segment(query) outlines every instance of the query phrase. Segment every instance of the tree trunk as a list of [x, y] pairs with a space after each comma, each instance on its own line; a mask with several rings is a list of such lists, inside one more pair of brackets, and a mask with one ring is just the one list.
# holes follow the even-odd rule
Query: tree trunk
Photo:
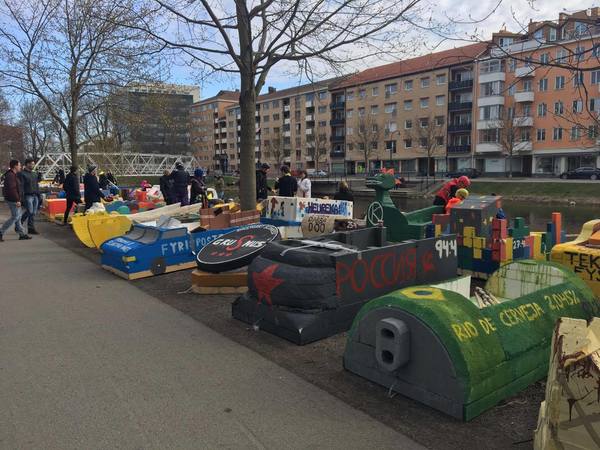
[[247, 73], [242, 72], [240, 75], [241, 79], [240, 106], [241, 121], [240, 144], [240, 203], [241, 209], [245, 211], [256, 209], [256, 189], [255, 142], [256, 138], [255, 127], [256, 98], [254, 76], [251, 72]]
[[71, 160], [73, 165], [78, 165], [78, 145], [77, 140], [76, 133], [74, 128], [70, 128], [70, 132], [68, 134], [68, 141], [69, 149], [71, 156]]

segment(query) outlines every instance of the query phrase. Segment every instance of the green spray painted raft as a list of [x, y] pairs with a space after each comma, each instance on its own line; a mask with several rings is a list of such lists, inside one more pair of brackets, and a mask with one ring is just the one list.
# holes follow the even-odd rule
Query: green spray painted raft
[[348, 370], [462, 420], [470, 420], [504, 399], [517, 393], [547, 375], [550, 345], [555, 322], [560, 317], [589, 319], [600, 312], [599, 304], [590, 288], [571, 271], [554, 263], [526, 260], [507, 264], [492, 275], [483, 289], [476, 288], [474, 298], [470, 297], [470, 277], [462, 277], [442, 284], [405, 288], [370, 301], [361, 309], [352, 326], [344, 356], [344, 366]]

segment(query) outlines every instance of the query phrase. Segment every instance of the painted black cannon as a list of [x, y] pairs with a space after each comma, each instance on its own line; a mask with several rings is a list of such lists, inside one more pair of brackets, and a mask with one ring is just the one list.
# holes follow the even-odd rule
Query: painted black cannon
[[396, 243], [387, 243], [385, 228], [373, 227], [365, 229], [334, 233], [309, 240], [296, 239], [271, 242], [251, 264], [248, 271], [248, 292], [236, 300], [232, 306], [233, 317], [301, 345], [321, 339], [349, 329], [356, 314], [365, 302], [401, 287], [444, 280], [456, 276], [457, 268], [457, 249], [455, 236], [449, 236]]

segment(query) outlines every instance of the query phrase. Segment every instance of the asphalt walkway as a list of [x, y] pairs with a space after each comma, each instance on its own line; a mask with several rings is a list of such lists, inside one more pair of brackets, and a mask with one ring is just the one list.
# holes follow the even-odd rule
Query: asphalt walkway
[[32, 241], [18, 241], [10, 231], [0, 246], [0, 448], [20, 449], [193, 448], [345, 448], [422, 448], [409, 439], [246, 348], [233, 342], [138, 289], [132, 283], [116, 278], [91, 262], [38, 235]]

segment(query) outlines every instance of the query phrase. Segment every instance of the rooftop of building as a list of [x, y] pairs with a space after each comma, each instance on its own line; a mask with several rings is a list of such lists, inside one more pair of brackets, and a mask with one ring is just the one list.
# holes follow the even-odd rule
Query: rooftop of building
[[219, 101], [230, 102], [237, 102], [239, 99], [239, 90], [234, 91], [228, 90], [221, 90], [215, 95], [211, 97], [204, 99], [198, 100], [200, 101], [195, 102], [193, 106], [197, 106]]

